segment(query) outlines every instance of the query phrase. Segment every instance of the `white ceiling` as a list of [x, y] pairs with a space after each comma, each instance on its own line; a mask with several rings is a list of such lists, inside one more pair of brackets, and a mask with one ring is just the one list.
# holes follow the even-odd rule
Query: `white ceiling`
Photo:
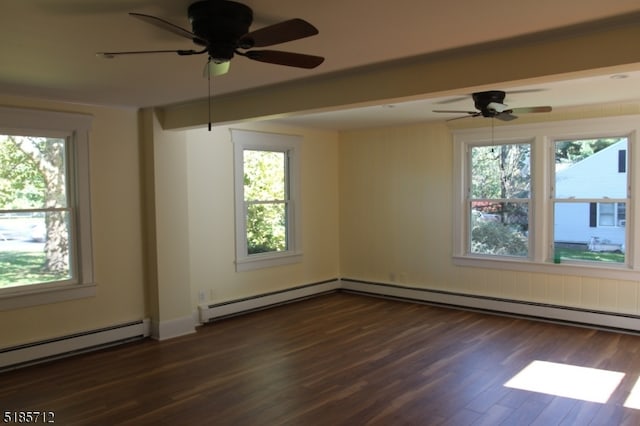
[[[119, 57], [111, 60], [95, 57], [98, 51], [162, 49], [189, 49], [193, 47], [190, 41], [128, 16], [128, 12], [152, 14], [190, 30], [186, 14], [189, 0], [2, 0], [0, 19], [0, 55], [3, 59], [0, 68], [0, 93], [99, 105], [141, 107], [173, 104], [207, 97], [207, 82], [201, 74], [206, 61], [204, 56], [181, 57], [170, 54]], [[309, 21], [321, 31], [317, 36], [280, 45], [279, 49], [324, 56], [326, 61], [313, 71], [260, 63], [240, 57], [233, 58], [230, 73], [213, 79], [213, 94], [217, 96], [293, 80], [341, 72], [358, 67], [528, 34], [640, 11], [638, 0], [544, 0], [528, 1], [498, 0], [483, 2], [475, 0], [398, 0], [393, 2], [362, 0], [328, 0], [309, 2], [294, 0], [244, 0], [254, 11], [254, 29], [295, 17]], [[512, 107], [550, 104], [555, 107], [634, 100], [639, 98], [640, 74], [631, 71], [626, 79], [610, 79], [608, 75], [537, 85], [495, 87], [504, 90], [538, 89], [508, 96], [506, 102]], [[313, 124], [322, 127], [359, 127], [374, 119], [377, 124], [429, 118], [431, 109], [471, 109], [471, 98], [459, 99], [466, 91], [455, 95], [395, 104], [393, 108], [377, 106], [287, 118], [291, 122]], [[437, 118], [454, 118], [444, 113]]]
[[[604, 73], [600, 75], [536, 84], [516, 85], [506, 83], [497, 89], [506, 91], [505, 103], [511, 108], [538, 106], [552, 106], [555, 111], [559, 110], [594, 105], [603, 105], [615, 103], [640, 102], [640, 71], [627, 71], [623, 73]], [[405, 124], [439, 120], [454, 120], [467, 115], [463, 113], [437, 113], [433, 110], [475, 111], [474, 104], [470, 93], [462, 91], [460, 95], [440, 96], [402, 102], [389, 102], [383, 104], [287, 117], [277, 120], [281, 123], [319, 128], [344, 130]], [[496, 88], [484, 87], [476, 90], [490, 90]]]

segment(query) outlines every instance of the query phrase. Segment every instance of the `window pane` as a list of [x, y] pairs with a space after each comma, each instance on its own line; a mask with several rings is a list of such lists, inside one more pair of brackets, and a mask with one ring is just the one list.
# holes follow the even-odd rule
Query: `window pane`
[[283, 251], [287, 251], [287, 224], [286, 203], [257, 203], [257, 204], [247, 204], [247, 250], [248, 254]]
[[4, 210], [50, 208], [67, 208], [66, 185], [66, 139], [52, 138], [0, 135], [0, 209]]
[[584, 199], [615, 198], [627, 198], [627, 174], [626, 155], [620, 155], [627, 152], [627, 138], [603, 138], [601, 139], [575, 140], [555, 141], [555, 198], [580, 198]]
[[[615, 204], [611, 203], [602, 203], [556, 202], [554, 206], [554, 261], [569, 260], [577, 260], [607, 262], [625, 262], [625, 247], [626, 233], [625, 222], [613, 223], [613, 215]], [[594, 213], [600, 210], [599, 220], [594, 220]], [[602, 212], [608, 209], [612, 214], [603, 216]], [[621, 207], [623, 212], [625, 210], [624, 203], [618, 203]]]
[[617, 221], [616, 226], [626, 226], [626, 203], [616, 203], [617, 213]]
[[471, 197], [475, 199], [495, 199], [528, 198], [530, 191], [530, 144], [506, 144], [504, 145], [480, 146], [471, 148]]
[[615, 203], [598, 203], [599, 211], [599, 219], [598, 226], [615, 226]]
[[471, 253], [510, 256], [528, 256], [528, 203], [471, 202], [471, 234], [470, 249]]
[[263, 201], [286, 200], [286, 153], [282, 152], [251, 150], [244, 150], [244, 197], [245, 201], [254, 201], [259, 200]]
[[1, 288], [71, 279], [69, 225], [69, 212], [59, 211], [46, 213], [0, 214], [0, 288]]

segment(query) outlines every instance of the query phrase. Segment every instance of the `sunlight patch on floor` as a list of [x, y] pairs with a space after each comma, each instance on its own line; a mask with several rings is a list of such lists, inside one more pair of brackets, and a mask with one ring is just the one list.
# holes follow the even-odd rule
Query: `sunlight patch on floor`
[[640, 377], [636, 382], [634, 386], [624, 404], [624, 407], [636, 409], [640, 409]]
[[[599, 403], [606, 403], [625, 375], [624, 373], [606, 370], [535, 360], [503, 385], [507, 387], [564, 397]], [[640, 387], [638, 391], [640, 399]]]

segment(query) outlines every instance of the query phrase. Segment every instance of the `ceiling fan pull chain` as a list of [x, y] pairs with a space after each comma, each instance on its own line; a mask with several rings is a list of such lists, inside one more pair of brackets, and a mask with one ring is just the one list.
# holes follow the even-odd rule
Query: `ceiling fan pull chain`
[[[208, 129], [210, 133], [212, 129], [211, 105], [211, 72], [207, 72], [208, 84]], [[211, 62], [211, 57], [209, 56], [207, 69], [208, 71], [210, 70]]]
[[493, 117], [491, 117], [491, 142], [493, 146], [495, 139], [495, 118]]

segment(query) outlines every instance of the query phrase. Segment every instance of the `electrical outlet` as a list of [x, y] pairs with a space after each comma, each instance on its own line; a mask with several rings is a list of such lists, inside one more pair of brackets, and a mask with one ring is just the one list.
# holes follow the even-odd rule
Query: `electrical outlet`
[[200, 302], [204, 302], [205, 300], [205, 294], [204, 290], [200, 290], [198, 293], [198, 301]]

